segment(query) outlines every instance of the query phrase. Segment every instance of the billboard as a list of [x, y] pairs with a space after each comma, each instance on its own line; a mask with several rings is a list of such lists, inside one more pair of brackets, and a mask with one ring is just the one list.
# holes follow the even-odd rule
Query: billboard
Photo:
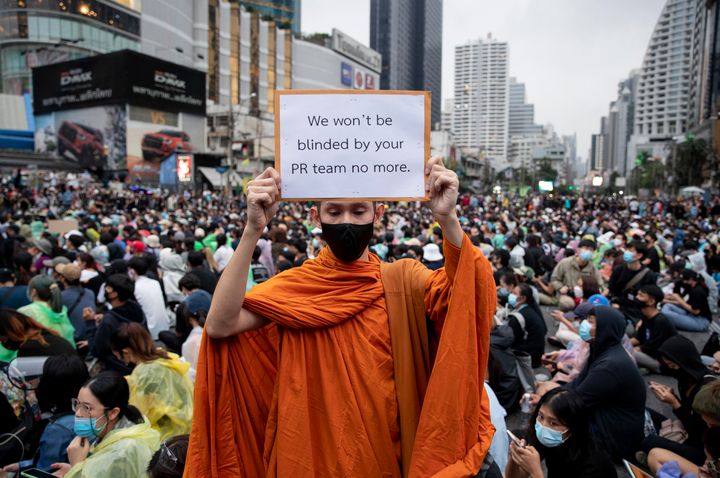
[[353, 80], [353, 70], [351, 65], [342, 61], [341, 66], [341, 84], [348, 86], [352, 86]]
[[129, 175], [134, 178], [143, 178], [154, 179], [159, 176], [161, 163], [176, 152], [185, 152], [204, 151], [205, 133], [205, 121], [204, 117], [193, 115], [159, 111], [130, 105], [127, 126], [127, 167]]
[[55, 112], [35, 117], [35, 151], [54, 154], [77, 163], [81, 167], [96, 173], [108, 170], [122, 170], [126, 168], [126, 136], [127, 110], [125, 105], [110, 105]]
[[106, 54], [33, 68], [33, 109], [35, 115], [94, 106], [124, 103], [167, 111], [205, 115], [206, 81], [204, 72], [179, 65], [130, 50], [125, 50]]
[[382, 57], [380, 53], [362, 44], [348, 35], [333, 27], [331, 41], [331, 46], [333, 50], [367, 67], [376, 73], [380, 73], [382, 66]]

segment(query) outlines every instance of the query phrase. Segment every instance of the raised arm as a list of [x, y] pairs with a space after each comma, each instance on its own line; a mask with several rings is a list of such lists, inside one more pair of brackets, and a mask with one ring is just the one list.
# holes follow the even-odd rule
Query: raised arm
[[244, 301], [250, 265], [256, 244], [268, 222], [275, 216], [278, 208], [277, 202], [280, 189], [280, 176], [274, 168], [268, 168], [259, 176], [248, 183], [247, 204], [247, 223], [238, 246], [223, 273], [217, 285], [205, 325], [208, 335], [213, 338], [223, 338], [264, 326], [268, 321], [262, 317], [241, 307]]

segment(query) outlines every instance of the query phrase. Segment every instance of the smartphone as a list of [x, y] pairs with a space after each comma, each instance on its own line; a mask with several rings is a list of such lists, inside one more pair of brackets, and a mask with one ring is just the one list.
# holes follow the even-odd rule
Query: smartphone
[[520, 439], [513, 434], [510, 430], [506, 430], [507, 433], [511, 441], [517, 445], [518, 446], [522, 446]]
[[20, 472], [20, 477], [25, 478], [54, 478], [56, 477], [52, 474], [36, 468], [31, 468]]

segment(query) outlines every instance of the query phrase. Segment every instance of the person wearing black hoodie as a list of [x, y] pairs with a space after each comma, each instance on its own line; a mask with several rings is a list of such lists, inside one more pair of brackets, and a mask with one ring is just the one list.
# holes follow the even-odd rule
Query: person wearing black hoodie
[[92, 350], [92, 355], [100, 360], [104, 365], [106, 370], [116, 371], [126, 375], [132, 373], [132, 368], [116, 358], [112, 353], [111, 338], [123, 323], [137, 322], [147, 328], [146, 319], [141, 307], [134, 299], [134, 282], [127, 274], [113, 274], [107, 280], [104, 287], [105, 297], [112, 307], [109, 311], [105, 312], [97, 329]]
[[[703, 464], [705, 460], [703, 444], [703, 438], [708, 426], [700, 415], [693, 410], [693, 402], [696, 395], [703, 385], [713, 380], [712, 374], [703, 364], [699, 354], [693, 342], [684, 336], [677, 335], [666, 340], [659, 349], [660, 359], [663, 365], [663, 371], [677, 380], [679, 396], [675, 394], [671, 388], [655, 382], [650, 382], [649, 388], [657, 397], [661, 401], [671, 406], [674, 414], [682, 423], [688, 437], [682, 444], [656, 435], [649, 436], [642, 442], [642, 451], [648, 454], [652, 448], [659, 448], [668, 450], [699, 465]], [[650, 410], [656, 430], [660, 430], [661, 424], [666, 418], [657, 412]]]
[[625, 320], [623, 314], [614, 308], [606, 306], [599, 306], [594, 308], [580, 326], [580, 337], [589, 343], [590, 351], [587, 364], [578, 377], [566, 386], [578, 392], [590, 411], [591, 428], [598, 444], [603, 447], [614, 460], [629, 456], [637, 450], [643, 438], [646, 395], [645, 384], [633, 361], [620, 342], [625, 332]]

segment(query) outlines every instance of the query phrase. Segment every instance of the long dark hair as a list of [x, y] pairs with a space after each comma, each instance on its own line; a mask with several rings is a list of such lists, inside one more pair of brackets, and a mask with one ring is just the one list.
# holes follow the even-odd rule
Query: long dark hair
[[129, 398], [130, 394], [128, 384], [125, 378], [117, 372], [108, 371], [99, 374], [85, 383], [82, 388], [87, 388], [98, 400], [106, 409], [119, 408], [120, 412], [118, 418], [126, 417], [129, 421], [138, 424], [144, 421], [141, 411], [129, 404]]
[[[538, 450], [545, 459], [551, 458], [561, 459], [568, 462], [576, 462], [591, 449], [593, 445], [590, 429], [590, 418], [589, 411], [582, 399], [575, 391], [563, 388], [555, 388], [545, 394], [540, 400], [532, 416], [527, 434], [527, 441]], [[535, 433], [535, 425], [540, 410], [543, 405], [547, 405], [560, 422], [568, 428], [570, 434], [566, 441], [559, 447], [551, 449], [543, 446], [539, 441]]]
[[7, 308], [0, 308], [0, 334], [10, 340], [23, 344], [28, 341], [36, 341], [42, 346], [48, 346], [47, 342], [42, 335], [44, 331], [55, 335], [59, 335], [56, 331], [46, 328], [31, 318], [13, 309]]
[[43, 412], [62, 413], [68, 413], [72, 412], [71, 400], [76, 397], [82, 385], [88, 381], [89, 375], [86, 365], [79, 356], [72, 354], [63, 354], [49, 357], [43, 365], [43, 373], [40, 379], [36, 393], [40, 408]]
[[535, 300], [532, 288], [529, 284], [525, 283], [518, 284], [518, 288], [521, 296], [525, 298], [526, 305], [532, 309], [537, 313], [540, 318], [543, 318], [543, 314], [540, 308]]
[[156, 347], [150, 334], [144, 326], [137, 323], [126, 323], [121, 325], [111, 338], [111, 345], [112, 351], [121, 353], [125, 348], [130, 349], [137, 358], [142, 362], [148, 362], [162, 358], [168, 359], [168, 355], [165, 351]]

